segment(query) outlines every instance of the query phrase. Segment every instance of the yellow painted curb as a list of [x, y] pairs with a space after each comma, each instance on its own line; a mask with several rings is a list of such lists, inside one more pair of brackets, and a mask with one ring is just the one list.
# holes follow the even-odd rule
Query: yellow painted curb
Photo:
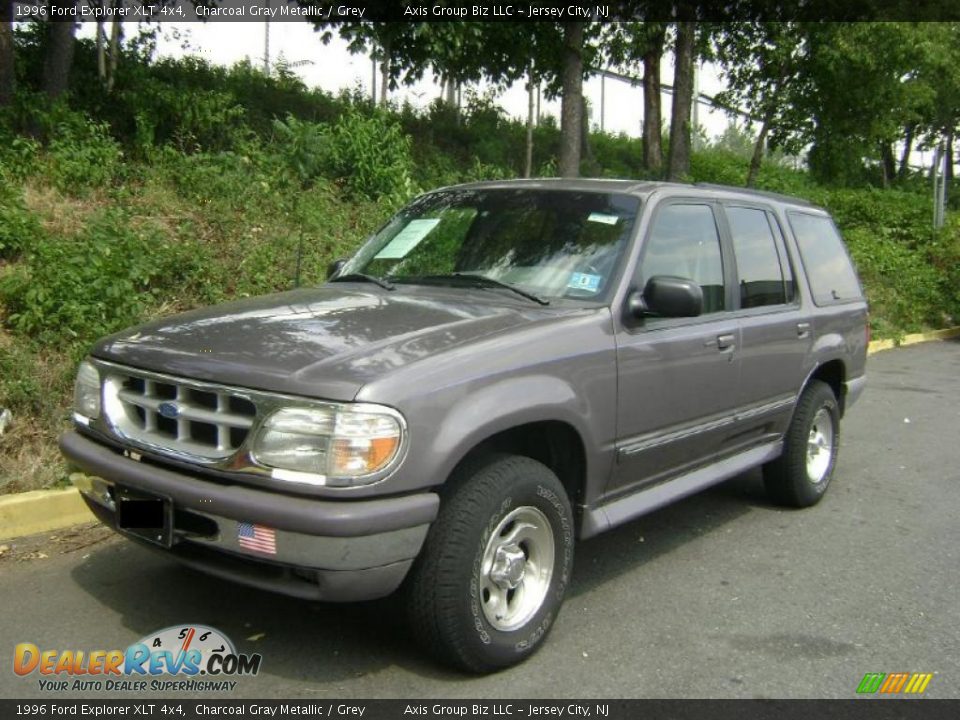
[[40, 533], [92, 521], [94, 517], [83, 501], [76, 487], [59, 490], [43, 490], [0, 496], [0, 540]]
[[960, 327], [920, 333], [910, 334], [904, 336], [898, 340], [888, 339], [873, 341], [868, 345], [868, 354], [874, 354], [874, 353], [899, 347], [934, 341], [950, 339], [960, 337]]

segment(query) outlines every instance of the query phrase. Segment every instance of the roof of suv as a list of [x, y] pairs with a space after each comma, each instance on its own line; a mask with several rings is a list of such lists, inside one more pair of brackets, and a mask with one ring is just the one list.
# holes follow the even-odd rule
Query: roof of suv
[[659, 189], [673, 189], [692, 190], [706, 197], [720, 197], [733, 195], [745, 198], [763, 199], [812, 209], [817, 207], [805, 199], [762, 190], [706, 183], [678, 183], [659, 181], [644, 181], [625, 179], [582, 178], [535, 178], [476, 182], [454, 186], [459, 188], [474, 189], [505, 189], [509, 188], [552, 189], [591, 192], [615, 192], [647, 196]]

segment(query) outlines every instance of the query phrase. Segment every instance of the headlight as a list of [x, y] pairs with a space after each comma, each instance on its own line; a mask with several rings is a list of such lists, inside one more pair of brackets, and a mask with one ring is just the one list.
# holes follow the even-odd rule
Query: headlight
[[101, 389], [99, 372], [89, 361], [82, 361], [79, 367], [74, 389], [74, 403], [75, 419], [85, 424], [91, 420], [99, 417], [101, 408]]
[[257, 463], [274, 469], [273, 477], [290, 481], [333, 486], [346, 486], [367, 484], [378, 479], [398, 456], [403, 440], [403, 421], [399, 413], [389, 408], [373, 405], [333, 405], [320, 408], [286, 408], [275, 411], [264, 420], [253, 444], [252, 455]]

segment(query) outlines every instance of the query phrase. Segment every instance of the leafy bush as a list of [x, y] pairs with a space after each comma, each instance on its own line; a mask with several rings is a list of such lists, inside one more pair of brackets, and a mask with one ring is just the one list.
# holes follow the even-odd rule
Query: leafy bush
[[378, 110], [365, 112], [354, 106], [347, 106], [340, 117], [330, 126], [300, 121], [291, 116], [274, 123], [277, 143], [288, 163], [306, 185], [323, 175], [335, 180], [350, 196], [375, 199], [385, 198], [392, 205], [410, 197], [417, 192], [412, 180], [413, 168], [410, 137], [405, 134], [400, 125], [386, 113]]
[[81, 195], [92, 189], [109, 185], [119, 171], [122, 154], [118, 143], [111, 137], [107, 123], [91, 121], [84, 118], [76, 118], [69, 122], [64, 122], [57, 127], [49, 144], [49, 176], [55, 186], [62, 192]]
[[351, 106], [331, 127], [327, 136], [326, 165], [331, 174], [349, 194], [374, 199], [384, 197], [390, 201], [408, 198], [416, 192], [412, 182], [413, 166], [411, 152], [411, 140], [388, 114], [380, 112], [365, 115]]
[[742, 187], [745, 183], [749, 165], [749, 161], [728, 150], [708, 148], [692, 154], [690, 174], [695, 181], [700, 182], [714, 183]]
[[9, 408], [15, 413], [22, 412], [38, 413], [43, 410], [45, 390], [35, 372], [35, 358], [25, 348], [14, 345], [7, 347], [0, 345], [0, 408]]
[[874, 328], [880, 337], [918, 331], [943, 325], [950, 309], [945, 300], [951, 296], [945, 275], [926, 262], [923, 255], [914, 251], [888, 233], [878, 233], [862, 228], [856, 228], [846, 233], [845, 238], [862, 279], [871, 305], [872, 319], [880, 325]]
[[25, 250], [34, 246], [42, 236], [42, 230], [39, 220], [26, 209], [19, 188], [6, 176], [4, 172], [0, 171], [0, 258], [13, 258]]
[[307, 185], [321, 175], [325, 162], [325, 149], [328, 142], [326, 125], [301, 121], [289, 114], [284, 121], [277, 119], [273, 124], [277, 149], [289, 167], [300, 180], [303, 185]]
[[0, 126], [0, 167], [6, 177], [4, 183], [15, 180], [21, 180], [35, 170], [35, 164], [40, 151], [41, 145], [35, 140], [11, 133], [3, 132], [4, 127]]
[[156, 230], [137, 228], [126, 213], [114, 210], [100, 213], [77, 236], [43, 238], [26, 253], [26, 262], [18, 265], [0, 280], [0, 298], [8, 310], [7, 323], [16, 332], [50, 343], [61, 344], [92, 339], [138, 321], [149, 306], [183, 290], [199, 260], [196, 250], [169, 244]]

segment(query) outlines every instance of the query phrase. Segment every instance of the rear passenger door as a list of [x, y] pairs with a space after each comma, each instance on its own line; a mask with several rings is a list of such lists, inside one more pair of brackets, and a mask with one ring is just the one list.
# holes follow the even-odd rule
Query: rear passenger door
[[793, 262], [788, 254], [781, 225], [772, 209], [761, 204], [723, 203], [722, 209], [733, 255], [736, 283], [733, 301], [741, 337], [740, 359], [741, 369], [737, 421], [724, 445], [731, 452], [774, 439], [787, 429], [797, 393], [803, 382], [812, 341], [811, 319], [801, 310]]

